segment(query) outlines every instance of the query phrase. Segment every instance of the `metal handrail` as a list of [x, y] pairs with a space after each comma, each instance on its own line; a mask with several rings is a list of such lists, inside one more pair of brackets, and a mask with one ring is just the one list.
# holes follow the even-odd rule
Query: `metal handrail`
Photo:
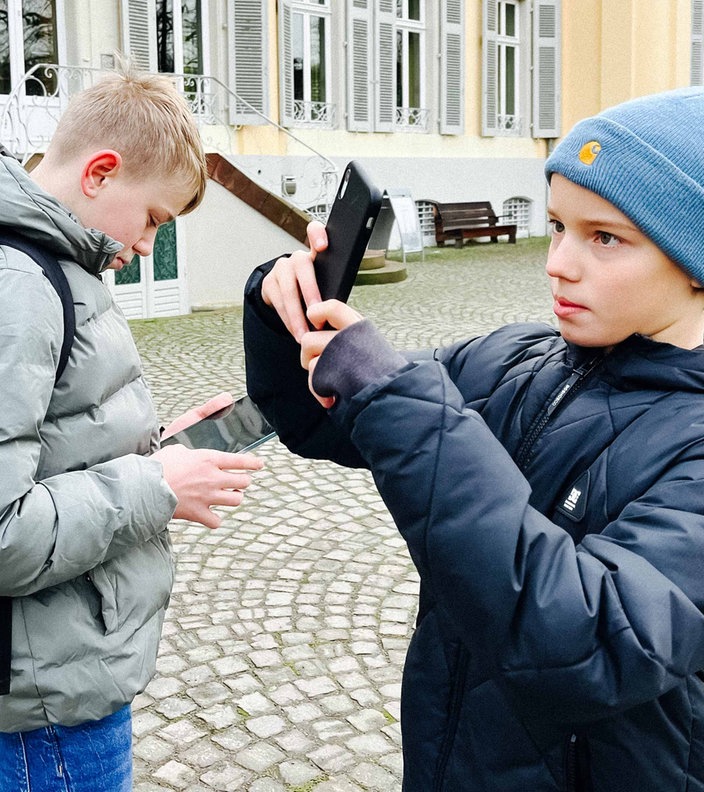
[[[190, 105], [206, 147], [223, 155], [255, 181], [304, 210], [323, 217], [334, 196], [338, 179], [338, 167], [325, 155], [258, 109], [217, 78], [208, 75], [167, 73], [173, 78]], [[71, 96], [106, 74], [106, 70], [98, 68], [41, 63], [28, 70], [9, 95], [0, 112], [0, 139], [24, 164], [36, 153], [45, 151], [60, 117]], [[229, 120], [232, 107], [235, 118], [244, 111], [259, 118], [264, 124], [272, 127], [308, 152], [298, 173], [294, 169], [295, 155], [287, 151], [281, 168], [272, 167], [272, 162], [279, 162], [264, 150], [257, 156], [233, 152], [234, 137], [244, 126], [232, 125]]]

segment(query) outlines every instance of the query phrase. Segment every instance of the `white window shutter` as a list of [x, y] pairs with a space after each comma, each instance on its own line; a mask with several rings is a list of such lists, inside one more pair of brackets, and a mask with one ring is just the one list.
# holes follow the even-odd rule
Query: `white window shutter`
[[464, 130], [464, 55], [463, 0], [441, 0], [441, 20], [440, 117], [440, 133], [445, 134], [462, 134]]
[[157, 58], [156, 33], [156, 9], [155, 0], [121, 0], [122, 32], [122, 44], [123, 52], [137, 69], [155, 73], [158, 69]]
[[252, 0], [230, 0], [229, 7], [230, 88], [248, 104], [240, 103], [230, 108], [230, 120], [232, 124], [241, 124], [254, 125], [266, 123], [265, 119], [255, 111], [263, 114], [268, 111], [267, 46], [266, 35], [267, 27], [266, 4]]
[[492, 136], [496, 134], [498, 123], [498, 94], [497, 90], [498, 70], [498, 47], [497, 43], [498, 27], [498, 0], [483, 0], [482, 31], [482, 136]]
[[691, 85], [698, 86], [704, 85], [704, 0], [692, 0], [691, 9]]
[[370, 72], [371, 55], [373, 51], [371, 7], [372, 0], [354, 0], [348, 4], [347, 27], [347, 95], [348, 99], [347, 120], [347, 130], [368, 132], [372, 131], [373, 115], [372, 103], [373, 95], [371, 88], [373, 76]]
[[281, 0], [279, 7], [279, 49], [280, 55], [279, 59], [280, 65], [280, 110], [281, 124], [285, 126], [292, 126], [294, 122], [294, 95], [293, 74], [292, 23], [292, 10], [290, 0]]
[[560, 136], [561, 94], [561, 35], [560, 0], [536, 0], [533, 19], [533, 138], [555, 138]]
[[376, 74], [377, 80], [375, 131], [382, 132], [391, 132], [394, 126], [396, 107], [396, 50], [395, 27], [395, 0], [378, 0], [378, 8], [376, 34]]

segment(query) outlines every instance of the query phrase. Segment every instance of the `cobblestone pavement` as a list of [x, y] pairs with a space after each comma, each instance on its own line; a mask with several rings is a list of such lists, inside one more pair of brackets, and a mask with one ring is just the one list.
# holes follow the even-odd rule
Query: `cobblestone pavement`
[[[238, 790], [253, 792], [397, 792], [401, 787], [402, 766], [399, 704], [402, 667], [416, 612], [418, 581], [406, 549], [366, 471], [353, 471], [293, 456], [277, 441], [270, 441], [258, 451], [267, 462], [238, 510], [223, 510], [224, 523], [216, 532], [179, 520], [171, 524], [177, 559], [176, 582], [160, 649], [156, 676], [134, 706], [135, 792]], [[416, 254], [408, 264], [409, 276], [403, 283], [356, 287], [349, 302], [375, 321], [397, 347], [414, 348], [444, 344], [519, 319], [551, 320], [549, 293], [543, 269], [547, 241], [537, 239], [428, 252], [423, 263]], [[134, 322], [133, 326], [163, 422], [225, 388], [239, 396], [244, 390], [240, 308], [171, 319]]]

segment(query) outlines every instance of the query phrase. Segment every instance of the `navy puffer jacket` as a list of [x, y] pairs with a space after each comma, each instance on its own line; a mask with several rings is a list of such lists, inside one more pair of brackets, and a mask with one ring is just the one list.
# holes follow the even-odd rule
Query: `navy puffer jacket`
[[[338, 334], [317, 365], [315, 386], [334, 383], [339, 400], [328, 415], [307, 393], [306, 374], [298, 365], [298, 348], [259, 296], [265, 265], [250, 277], [245, 314], [248, 389], [289, 447], [299, 454], [370, 467], [380, 492], [406, 542], [422, 581], [418, 625], [409, 648], [403, 683], [402, 722], [406, 792], [615, 792], [693, 792], [704, 789], [704, 562], [704, 347], [689, 351], [634, 335], [607, 353], [570, 346], [548, 325], [511, 325], [482, 338], [436, 351], [431, 359], [408, 362], [389, 349], [368, 322]], [[344, 379], [360, 350], [379, 353], [352, 377]]]

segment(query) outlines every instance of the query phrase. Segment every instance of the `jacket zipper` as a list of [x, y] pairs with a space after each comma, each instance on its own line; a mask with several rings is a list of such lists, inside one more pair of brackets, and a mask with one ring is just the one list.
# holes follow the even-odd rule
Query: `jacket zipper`
[[562, 385], [543, 411], [535, 418], [520, 447], [516, 456], [516, 463], [521, 470], [525, 470], [531, 458], [533, 447], [548, 423], [558, 409], [563, 407], [573, 399], [591, 374], [604, 359], [607, 355], [603, 353], [577, 367]]

